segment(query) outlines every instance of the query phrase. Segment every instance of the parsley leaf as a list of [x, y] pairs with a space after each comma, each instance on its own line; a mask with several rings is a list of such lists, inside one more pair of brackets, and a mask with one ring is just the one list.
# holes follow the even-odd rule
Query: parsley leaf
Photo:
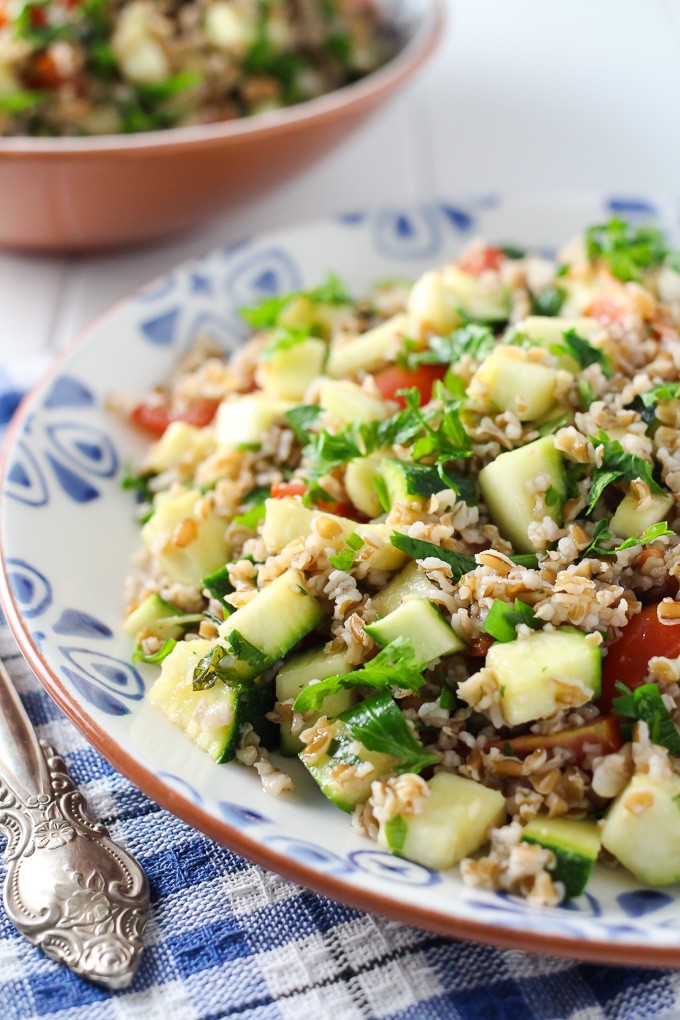
[[592, 553], [601, 556], [614, 555], [626, 549], [647, 544], [667, 535], [675, 535], [673, 531], [669, 529], [665, 521], [650, 526], [638, 536], [632, 536], [623, 541], [620, 545], [610, 548], [604, 548], [600, 546], [599, 542], [609, 542], [613, 540], [605, 521], [601, 520], [596, 523], [591, 542], [581, 555], [585, 558]]
[[244, 513], [235, 516], [233, 519], [234, 524], [252, 529], [256, 529], [258, 522], [265, 516], [265, 501], [270, 495], [270, 488], [259, 487], [254, 489], [244, 498], [243, 503], [246, 508]]
[[193, 676], [193, 691], [203, 690], [212, 687], [218, 679], [222, 680], [224, 677], [224, 673], [220, 668], [220, 664], [227, 654], [226, 650], [222, 645], [217, 645], [209, 650], [205, 654], [199, 661], [194, 669]]
[[260, 353], [263, 360], [268, 360], [276, 354], [280, 352], [288, 350], [300, 344], [309, 338], [311, 330], [309, 326], [301, 327], [287, 326], [279, 325], [274, 328], [267, 342]]
[[649, 407], [655, 404], [676, 399], [680, 396], [680, 382], [665, 382], [654, 387], [650, 390], [639, 395], [644, 407]]
[[650, 738], [653, 743], [667, 748], [674, 755], [680, 755], [680, 733], [663, 701], [657, 685], [653, 683], [644, 684], [631, 691], [623, 684], [617, 681], [616, 687], [622, 694], [612, 702], [615, 712], [623, 717], [646, 722], [649, 728]]
[[461, 553], [438, 546], [434, 543], [419, 539], [412, 538], [399, 532], [394, 532], [389, 540], [394, 546], [413, 558], [418, 560], [435, 557], [445, 562], [451, 567], [453, 580], [457, 582], [463, 575], [475, 569], [477, 564], [474, 558]]
[[309, 439], [309, 433], [322, 411], [321, 407], [317, 405], [300, 405], [285, 412], [284, 415], [299, 442], [306, 443]]
[[594, 364], [598, 364], [607, 378], [611, 377], [612, 373], [611, 364], [605, 352], [596, 347], [589, 341], [581, 336], [573, 329], [568, 329], [563, 335], [563, 341], [550, 345], [551, 352], [558, 355], [566, 354], [572, 358], [584, 369]]
[[401, 688], [417, 691], [424, 683], [423, 671], [427, 668], [428, 663], [415, 657], [412, 640], [399, 636], [389, 643], [371, 660], [361, 668], [345, 674], [335, 675], [308, 685], [297, 697], [293, 706], [294, 712], [302, 712], [319, 709], [326, 697], [346, 687], [366, 686], [378, 689]]
[[282, 311], [294, 298], [305, 297], [314, 304], [324, 304], [341, 305], [350, 303], [351, 299], [343, 283], [336, 275], [331, 273], [327, 277], [324, 283], [315, 288], [265, 298], [255, 306], [240, 308], [239, 313], [248, 324], [255, 329], [261, 329], [275, 326]]
[[345, 541], [346, 548], [342, 550], [337, 554], [329, 557], [329, 561], [336, 569], [348, 572], [353, 565], [356, 553], [365, 543], [363, 539], [356, 533], [351, 533]]
[[558, 315], [566, 298], [566, 291], [562, 288], [550, 284], [540, 290], [531, 294], [531, 302], [532, 314], [543, 316], [553, 317]]
[[595, 394], [591, 384], [587, 379], [582, 378], [578, 380], [577, 386], [580, 408], [587, 411], [595, 399]]
[[339, 717], [348, 727], [354, 739], [358, 740], [370, 751], [391, 755], [399, 760], [395, 766], [397, 773], [417, 773], [427, 766], [436, 764], [439, 759], [437, 753], [427, 753], [409, 727], [403, 714], [394, 700], [388, 693], [380, 693], [369, 698]]
[[516, 628], [519, 624], [525, 624], [535, 630], [541, 629], [543, 623], [536, 619], [533, 609], [521, 601], [516, 599], [513, 606], [499, 599], [494, 599], [484, 624], [484, 631], [501, 642], [508, 642], [517, 639]]
[[652, 492], [663, 494], [665, 490], [654, 480], [651, 465], [639, 455], [626, 452], [619, 441], [610, 439], [601, 429], [596, 437], [589, 437], [596, 447], [602, 446], [603, 450], [601, 466], [594, 468], [589, 503], [585, 514], [590, 514], [607, 486], [619, 480], [633, 481], [639, 479], [646, 483]]
[[163, 661], [170, 653], [178, 642], [174, 639], [167, 639], [159, 649], [155, 653], [148, 655], [144, 653], [139, 643], [136, 644], [132, 654], [132, 662], [140, 661], [146, 663], [155, 664]]
[[615, 216], [610, 219], [608, 223], [593, 225], [585, 231], [585, 242], [587, 255], [591, 263], [600, 260], [606, 264], [613, 276], [622, 281], [641, 281], [644, 273], [662, 264], [670, 253], [665, 238], [658, 228], [650, 226], [634, 227]]
[[402, 367], [412, 370], [423, 364], [455, 364], [466, 354], [477, 361], [481, 361], [489, 355], [495, 346], [496, 341], [493, 333], [488, 327], [472, 323], [455, 331], [447, 337], [430, 336], [428, 348], [421, 350], [412, 350], [412, 342], [406, 341], [404, 348], [397, 357], [397, 363]]
[[233, 594], [235, 590], [229, 579], [228, 564], [202, 579], [201, 584], [202, 588], [207, 589], [211, 597], [220, 602], [229, 616], [234, 611], [234, 607], [225, 601], [226, 596]]
[[260, 672], [265, 669], [271, 664], [271, 658], [264, 653], [249, 642], [238, 630], [235, 629], [230, 631], [227, 636], [227, 640], [235, 657], [240, 660], [248, 663], [256, 670]]

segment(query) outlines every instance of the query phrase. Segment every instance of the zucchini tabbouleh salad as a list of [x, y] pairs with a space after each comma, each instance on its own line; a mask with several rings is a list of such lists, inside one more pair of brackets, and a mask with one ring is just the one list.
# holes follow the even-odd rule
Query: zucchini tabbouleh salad
[[130, 579], [125, 630], [135, 639], [134, 660], [160, 667], [147, 698], [216, 762], [238, 761], [257, 770], [269, 794], [292, 794], [294, 781], [270, 751], [298, 757], [328, 799], [351, 816], [354, 829], [395, 853], [438, 870], [459, 865], [466, 884], [520, 894], [534, 904], [553, 905], [581, 893], [597, 860], [625, 867], [642, 882], [658, 885], [680, 880], [680, 262], [658, 230], [611, 219], [567, 244], [555, 260], [475, 242], [459, 257], [413, 282], [383, 281], [363, 300], [352, 300], [334, 275], [315, 289], [268, 299], [241, 312], [254, 331], [250, 341], [229, 358], [206, 343], [186, 354], [167, 385], [119, 408], [156, 440], [125, 484], [138, 490], [143, 544]]
[[365, 76], [386, 62], [395, 47], [372, 0], [0, 0], [0, 135], [94, 135], [126, 133], [229, 120], [282, 107], [322, 95]]

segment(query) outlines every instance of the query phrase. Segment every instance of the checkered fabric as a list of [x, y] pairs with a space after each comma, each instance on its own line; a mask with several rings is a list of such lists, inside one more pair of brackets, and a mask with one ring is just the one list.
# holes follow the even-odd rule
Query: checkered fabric
[[[130, 989], [112, 994], [75, 977], [20, 938], [0, 909], [0, 1015], [3, 1020], [202, 1020], [237, 1017], [246, 1020], [388, 1020], [643, 1020], [647, 1018], [680, 1018], [680, 973], [587, 965], [453, 941], [350, 909], [311, 893], [253, 865], [207, 839], [155, 805], [115, 771], [85, 741], [62, 715], [27, 669], [3, 621], [0, 627], [0, 651], [39, 735], [58, 749], [96, 816], [136, 855], [150, 878], [152, 909], [141, 966]], [[36, 367], [13, 365], [11, 374], [0, 369], [0, 429], [6, 425]]]

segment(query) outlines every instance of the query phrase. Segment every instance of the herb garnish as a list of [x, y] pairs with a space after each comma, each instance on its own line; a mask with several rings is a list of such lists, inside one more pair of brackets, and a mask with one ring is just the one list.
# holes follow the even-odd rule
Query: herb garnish
[[409, 727], [403, 714], [389, 693], [380, 693], [369, 698], [339, 717], [348, 727], [354, 739], [359, 741], [370, 751], [387, 754], [396, 758], [395, 770], [399, 773], [418, 773], [427, 766], [436, 764], [440, 758], [437, 754], [425, 751]]
[[412, 370], [423, 364], [456, 364], [465, 354], [477, 361], [482, 361], [490, 354], [496, 343], [494, 335], [488, 327], [473, 323], [456, 330], [447, 337], [431, 336], [427, 348], [420, 350], [413, 350], [411, 344], [407, 341], [403, 349], [397, 357], [397, 364], [407, 369]]
[[591, 365], [596, 364], [600, 366], [604, 375], [609, 379], [613, 373], [610, 362], [605, 352], [595, 346], [588, 340], [582, 337], [573, 329], [568, 329], [563, 335], [563, 341], [550, 344], [550, 351], [557, 356], [567, 355], [575, 360], [583, 370]]
[[414, 559], [418, 560], [435, 557], [445, 562], [451, 567], [453, 580], [457, 582], [463, 575], [475, 569], [477, 565], [475, 558], [461, 553], [438, 546], [434, 543], [424, 540], [409, 537], [399, 532], [394, 532], [390, 539], [393, 545]]
[[650, 226], [634, 227], [615, 216], [607, 223], [594, 225], [588, 228], [585, 233], [586, 252], [591, 263], [600, 260], [605, 263], [614, 277], [624, 282], [641, 280], [644, 273], [662, 264], [669, 254], [669, 249], [662, 233], [658, 228]]
[[653, 478], [651, 465], [639, 455], [625, 451], [618, 440], [609, 438], [601, 429], [596, 436], [589, 436], [595, 447], [602, 447], [602, 464], [593, 471], [589, 503], [585, 514], [590, 514], [607, 486], [620, 480], [632, 482], [639, 479], [648, 485], [650, 491], [661, 494], [665, 491]]
[[663, 700], [657, 685], [653, 683], [644, 684], [631, 691], [621, 682], [617, 682], [616, 687], [621, 693], [620, 697], [614, 699], [612, 704], [616, 713], [626, 718], [643, 721], [648, 725], [650, 738], [653, 743], [665, 747], [674, 755], [680, 755], [680, 734]]
[[629, 548], [645, 545], [667, 535], [673, 535], [676, 533], [669, 529], [665, 521], [650, 526], [638, 536], [631, 536], [619, 545], [612, 548], [604, 548], [598, 543], [613, 541], [605, 520], [601, 520], [596, 523], [590, 544], [582, 554], [583, 559], [592, 554], [599, 556], [605, 556], [614, 555]]

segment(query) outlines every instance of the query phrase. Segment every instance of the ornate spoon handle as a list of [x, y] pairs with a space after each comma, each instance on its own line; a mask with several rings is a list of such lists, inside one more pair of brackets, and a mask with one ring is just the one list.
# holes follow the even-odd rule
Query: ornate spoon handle
[[115, 990], [129, 985], [139, 962], [149, 899], [147, 878], [137, 861], [110, 839], [106, 827], [89, 816], [83, 796], [75, 787], [61, 758], [49, 744], [39, 741], [2, 662], [0, 660], [0, 827], [8, 838], [4, 859], [8, 868], [2, 897], [8, 915], [19, 931], [51, 957], [85, 978]]

